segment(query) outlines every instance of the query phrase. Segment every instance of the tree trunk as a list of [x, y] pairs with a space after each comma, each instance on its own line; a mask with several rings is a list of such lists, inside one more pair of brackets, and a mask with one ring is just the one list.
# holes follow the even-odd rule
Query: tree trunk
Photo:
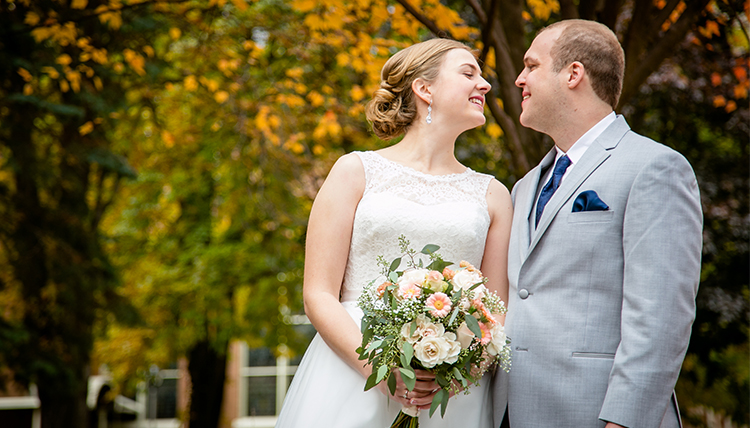
[[222, 405], [226, 372], [227, 354], [227, 345], [219, 353], [209, 342], [204, 340], [195, 344], [189, 354], [189, 362], [188, 369], [191, 380], [191, 395], [189, 407], [189, 428], [213, 428], [218, 427]]

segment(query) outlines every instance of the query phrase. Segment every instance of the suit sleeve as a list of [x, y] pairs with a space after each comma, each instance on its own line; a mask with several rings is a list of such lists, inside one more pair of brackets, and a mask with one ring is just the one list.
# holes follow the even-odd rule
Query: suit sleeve
[[624, 214], [623, 229], [623, 252], [624, 256], [623, 297], [621, 320], [621, 341], [617, 350], [604, 402], [600, 414], [600, 419], [632, 428], [659, 427], [666, 411], [689, 342], [691, 327], [695, 317], [695, 299], [699, 283], [702, 242], [702, 213], [698, 187], [692, 168], [679, 153], [664, 150], [645, 164], [634, 180]]

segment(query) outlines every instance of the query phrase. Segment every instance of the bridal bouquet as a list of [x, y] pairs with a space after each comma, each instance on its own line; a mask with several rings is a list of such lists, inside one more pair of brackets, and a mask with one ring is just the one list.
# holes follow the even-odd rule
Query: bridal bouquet
[[[451, 393], [468, 392], [468, 386], [478, 382], [484, 373], [497, 364], [507, 372], [510, 368], [510, 342], [496, 316], [506, 312], [505, 304], [496, 294], [485, 287], [486, 279], [478, 269], [463, 260], [455, 271], [447, 267], [454, 263], [443, 260], [437, 252], [438, 245], [426, 245], [419, 254], [409, 247], [409, 241], [402, 235], [398, 240], [403, 255], [389, 263], [381, 256], [377, 260], [387, 281], [377, 285], [374, 281], [367, 286], [357, 301], [364, 314], [361, 324], [362, 344], [357, 350], [360, 360], [367, 360], [373, 367], [372, 375], [366, 381], [365, 390], [369, 390], [382, 381], [386, 381], [391, 394], [395, 394], [396, 382], [394, 371], [398, 370], [409, 391], [414, 389], [416, 378], [414, 369], [428, 370], [435, 375], [436, 382], [442, 388], [435, 394], [429, 413], [431, 417], [439, 406], [443, 416]], [[412, 406], [402, 408], [391, 427], [418, 427], [418, 408]], [[406, 258], [406, 268], [399, 272], [403, 257]], [[425, 267], [421, 254], [429, 258], [429, 264]]]

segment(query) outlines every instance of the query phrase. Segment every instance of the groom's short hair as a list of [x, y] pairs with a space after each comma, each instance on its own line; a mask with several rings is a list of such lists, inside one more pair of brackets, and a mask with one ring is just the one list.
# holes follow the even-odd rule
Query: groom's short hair
[[603, 24], [593, 21], [572, 19], [560, 21], [544, 28], [540, 32], [555, 28], [562, 28], [562, 32], [552, 47], [550, 54], [553, 60], [553, 71], [558, 72], [575, 61], [581, 62], [590, 78], [592, 87], [597, 96], [615, 109], [619, 100], [622, 89], [625, 59], [623, 50], [614, 32]]

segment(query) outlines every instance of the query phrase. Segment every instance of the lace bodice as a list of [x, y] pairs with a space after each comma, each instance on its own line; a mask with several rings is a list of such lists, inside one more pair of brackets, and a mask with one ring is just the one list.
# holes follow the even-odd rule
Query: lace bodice
[[389, 160], [374, 152], [356, 152], [364, 166], [366, 183], [365, 190], [355, 213], [350, 249], [342, 290], [341, 302], [356, 301], [364, 286], [373, 280], [384, 280], [377, 264], [377, 257], [382, 255], [388, 262], [401, 255], [398, 246], [398, 237], [403, 234], [411, 243], [411, 247], [419, 252], [427, 243], [441, 246], [439, 252], [445, 260], [457, 263], [465, 259], [479, 268], [481, 264], [490, 218], [487, 208], [486, 193], [492, 176], [475, 172], [468, 168], [462, 173], [435, 176], [423, 173]]

